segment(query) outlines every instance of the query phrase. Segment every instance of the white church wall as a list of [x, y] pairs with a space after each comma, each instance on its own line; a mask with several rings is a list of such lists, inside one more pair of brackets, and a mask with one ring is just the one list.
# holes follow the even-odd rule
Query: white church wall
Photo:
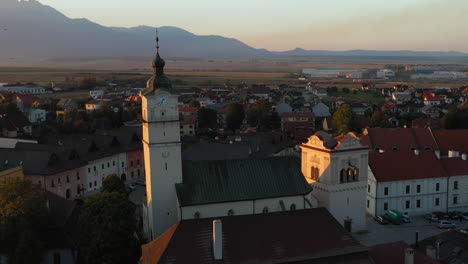
[[268, 199], [254, 200], [234, 202], [210, 204], [181, 207], [181, 218], [182, 220], [195, 218], [195, 213], [199, 213], [199, 218], [206, 218], [228, 216], [229, 209], [234, 211], [234, 215], [244, 215], [259, 214], [263, 213], [264, 208], [268, 208], [268, 213], [283, 211], [280, 200], [282, 202], [285, 211], [292, 210], [291, 206], [294, 204], [295, 210], [299, 210], [311, 208], [305, 201], [304, 198], [308, 198], [312, 205], [316, 207], [317, 202], [311, 199], [310, 195], [308, 196], [298, 196], [280, 197]]

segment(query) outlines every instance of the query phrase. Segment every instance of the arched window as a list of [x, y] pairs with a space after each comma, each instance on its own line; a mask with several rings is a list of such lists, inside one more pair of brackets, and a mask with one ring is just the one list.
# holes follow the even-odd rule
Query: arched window
[[269, 212], [269, 208], [268, 207], [264, 207], [262, 211], [263, 214], [264, 212], [264, 214]]
[[296, 206], [293, 202], [293, 204], [291, 204], [290, 209], [290, 211], [292, 211], [296, 210]]
[[349, 169], [347, 171], [346, 181], [349, 182], [351, 181], [352, 175], [352, 171], [353, 170]]
[[198, 212], [195, 212], [194, 217], [194, 219], [199, 219], [201, 215], [200, 212], [196, 211]]
[[314, 179], [317, 181], [319, 181], [319, 168], [314, 168]]
[[345, 176], [346, 172], [343, 168], [340, 173], [340, 183], [341, 183], [345, 182]]
[[357, 181], [359, 177], [359, 170], [358, 169], [354, 169], [353, 172], [353, 181]]
[[234, 210], [230, 209], [227, 214], [229, 216], [233, 216], [234, 214]]

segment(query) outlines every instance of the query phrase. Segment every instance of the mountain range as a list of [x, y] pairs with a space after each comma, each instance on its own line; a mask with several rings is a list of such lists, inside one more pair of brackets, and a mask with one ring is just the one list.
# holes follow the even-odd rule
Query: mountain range
[[[17, 2], [17, 0], [0, 0], [0, 59], [11, 58], [73, 59], [111, 59], [146, 58], [155, 51], [155, 27], [141, 26], [129, 28], [106, 27], [85, 19], [72, 19], [67, 17], [53, 8], [34, 0]], [[212, 35], [206, 36], [196, 35], [182, 29], [174, 27], [159, 27], [162, 53], [165, 57], [182, 58], [242, 58], [284, 56], [370, 56], [381, 57], [390, 56], [395, 57], [399, 56], [404, 57], [412, 56], [417, 57], [453, 57], [468, 56], [468, 54], [454, 51], [448, 52], [387, 51], [359, 50], [342, 51], [308, 50], [297, 48], [293, 50], [281, 52], [275, 52], [251, 47], [236, 39]]]

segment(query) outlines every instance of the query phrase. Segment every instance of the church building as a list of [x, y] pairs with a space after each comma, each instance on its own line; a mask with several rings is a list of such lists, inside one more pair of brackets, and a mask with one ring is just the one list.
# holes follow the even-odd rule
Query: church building
[[365, 211], [365, 188], [367, 181], [367, 151], [352, 134], [348, 134], [336, 140], [324, 133], [313, 135], [307, 144], [302, 145], [303, 156], [302, 161], [293, 157], [275, 157], [263, 159], [201, 161], [182, 161], [178, 101], [178, 93], [172, 86], [170, 80], [164, 73], [165, 62], [159, 55], [159, 39], [156, 57], [152, 62], [153, 76], [147, 81], [147, 88], [141, 92], [142, 101], [143, 139], [146, 175], [147, 200], [143, 207], [144, 229], [148, 239], [153, 240], [182, 220], [240, 215], [251, 215], [300, 210], [320, 207], [324, 207], [343, 225], [349, 230], [358, 230], [364, 228]]

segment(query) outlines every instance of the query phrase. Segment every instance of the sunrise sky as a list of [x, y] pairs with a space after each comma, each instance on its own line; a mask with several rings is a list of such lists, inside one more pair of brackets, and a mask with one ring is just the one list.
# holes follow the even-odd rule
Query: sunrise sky
[[177, 26], [198, 35], [219, 35], [236, 38], [254, 47], [275, 50], [287, 50], [299, 47], [306, 49], [346, 50], [355, 49], [398, 50], [418, 50], [445, 51], [454, 50], [468, 52], [468, 15], [468, 0], [252, 0], [39, 0], [43, 4], [50, 5], [71, 18], [86, 18], [97, 23], [107, 26], [131, 27], [140, 25], [157, 26]]

